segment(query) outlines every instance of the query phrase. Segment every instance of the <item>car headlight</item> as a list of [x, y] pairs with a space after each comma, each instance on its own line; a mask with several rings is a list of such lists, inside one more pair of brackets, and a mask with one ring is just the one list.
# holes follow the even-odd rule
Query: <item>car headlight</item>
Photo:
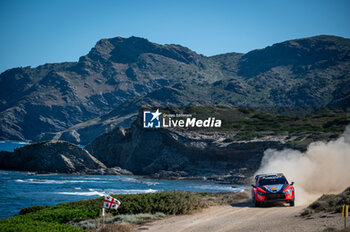
[[257, 196], [259, 197], [264, 194], [264, 193], [258, 190], [257, 191]]
[[292, 189], [288, 189], [283, 192], [286, 194], [287, 194], [291, 195], [292, 191]]

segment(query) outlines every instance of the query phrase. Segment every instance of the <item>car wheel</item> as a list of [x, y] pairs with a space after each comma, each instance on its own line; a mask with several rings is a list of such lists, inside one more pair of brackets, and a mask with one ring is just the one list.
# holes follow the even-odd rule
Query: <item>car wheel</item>
[[290, 201], [290, 205], [291, 207], [295, 205], [295, 201], [293, 200], [294, 201]]

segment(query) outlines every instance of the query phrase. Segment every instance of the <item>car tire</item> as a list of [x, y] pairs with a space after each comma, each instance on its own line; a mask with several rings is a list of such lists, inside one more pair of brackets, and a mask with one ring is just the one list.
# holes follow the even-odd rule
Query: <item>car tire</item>
[[291, 202], [290, 200], [290, 205], [291, 207], [295, 206], [295, 201], [293, 199]]

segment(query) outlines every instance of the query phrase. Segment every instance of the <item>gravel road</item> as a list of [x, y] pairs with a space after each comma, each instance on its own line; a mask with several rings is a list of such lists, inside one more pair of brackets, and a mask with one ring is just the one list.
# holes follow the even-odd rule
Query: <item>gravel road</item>
[[249, 204], [242, 204], [233, 206], [214, 206], [197, 213], [190, 215], [173, 216], [157, 221], [152, 222], [141, 226], [137, 229], [138, 231], [163, 232], [167, 231], [176, 232], [230, 232], [234, 231], [247, 232], [261, 232], [265, 231], [274, 232], [286, 231], [290, 232], [294, 231], [301, 232], [323, 231], [326, 227], [331, 227], [340, 229], [343, 225], [343, 221], [340, 215], [336, 214], [317, 214], [308, 218], [304, 218], [299, 216], [305, 206], [290, 207], [281, 205], [277, 206], [255, 208]]

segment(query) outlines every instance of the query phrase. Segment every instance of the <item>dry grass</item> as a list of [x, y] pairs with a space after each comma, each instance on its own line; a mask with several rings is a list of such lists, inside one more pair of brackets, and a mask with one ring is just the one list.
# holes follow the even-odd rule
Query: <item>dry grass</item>
[[137, 225], [129, 223], [126, 223], [122, 222], [124, 223], [112, 224], [108, 224], [101, 228], [95, 231], [98, 232], [129, 232], [134, 230], [135, 228], [136, 230]]
[[349, 186], [346, 190], [341, 193], [337, 194], [329, 194], [323, 195], [317, 200], [308, 206], [301, 214], [301, 216], [305, 216], [310, 215], [314, 213], [321, 212], [333, 212], [340, 213], [344, 204], [349, 205], [350, 205], [350, 188]]

